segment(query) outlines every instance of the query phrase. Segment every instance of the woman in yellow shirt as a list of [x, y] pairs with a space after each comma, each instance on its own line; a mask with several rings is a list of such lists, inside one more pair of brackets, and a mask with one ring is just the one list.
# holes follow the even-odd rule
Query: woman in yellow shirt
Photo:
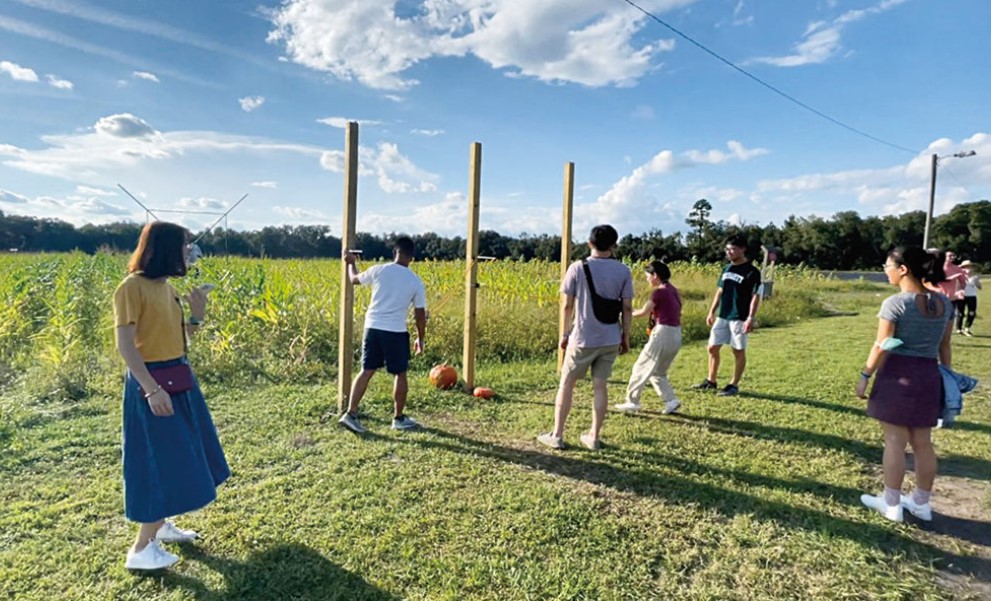
[[167, 568], [179, 560], [177, 556], [162, 549], [158, 542], [194, 541], [198, 533], [178, 528], [166, 518], [204, 507], [216, 498], [216, 487], [231, 475], [204, 397], [186, 359], [187, 337], [196, 332], [205, 317], [207, 288], [195, 288], [185, 297], [191, 311], [188, 321], [184, 319], [181, 298], [168, 279], [186, 276], [189, 232], [178, 224], [155, 222], [145, 225], [128, 266], [129, 274], [116, 289], [114, 303], [117, 348], [128, 367], [123, 402], [123, 464], [126, 518], [141, 524], [137, 539], [127, 553], [126, 568], [144, 570]]

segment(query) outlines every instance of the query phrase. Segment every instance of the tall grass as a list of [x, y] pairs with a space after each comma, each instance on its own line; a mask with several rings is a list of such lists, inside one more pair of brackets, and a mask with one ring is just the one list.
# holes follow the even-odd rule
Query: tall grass
[[[205, 380], [265, 380], [275, 382], [319, 381], [336, 375], [341, 265], [339, 260], [261, 260], [215, 256], [200, 261], [187, 278], [173, 282], [181, 293], [204, 281], [218, 284], [210, 299], [207, 324], [191, 347], [191, 358]], [[126, 272], [123, 256], [64, 254], [0, 256], [0, 382], [16, 373], [28, 374], [24, 379], [32, 398], [78, 399], [93, 388], [116, 382], [123, 367], [115, 351], [112, 312], [112, 293]], [[509, 361], [542, 357], [554, 352], [557, 337], [559, 266], [556, 262], [484, 262], [478, 265], [478, 357], [480, 361]], [[444, 360], [460, 363], [463, 332], [465, 261], [413, 263], [412, 267], [425, 282], [430, 314], [426, 364]], [[771, 327], [824, 313], [818, 299], [821, 290], [834, 290], [838, 284], [809, 269], [787, 268], [778, 270], [774, 298], [765, 302], [760, 314], [761, 327]], [[675, 262], [672, 277], [684, 297], [683, 327], [686, 341], [706, 337], [705, 317], [721, 266]], [[371, 293], [367, 287], [357, 287], [355, 298], [355, 331], [360, 333]], [[633, 265], [638, 307], [649, 295], [641, 265]], [[643, 321], [634, 326], [632, 345], [643, 345], [646, 335]], [[361, 335], [357, 335], [351, 352], [358, 356]]]

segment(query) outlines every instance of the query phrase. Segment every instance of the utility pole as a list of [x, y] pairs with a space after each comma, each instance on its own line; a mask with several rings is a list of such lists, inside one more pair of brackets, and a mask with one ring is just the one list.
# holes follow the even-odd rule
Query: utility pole
[[937, 154], [932, 154], [931, 177], [931, 182], [928, 209], [925, 224], [923, 247], [924, 251], [929, 249], [929, 243], [930, 229], [933, 216], [935, 195], [938, 158]]
[[941, 158], [947, 158], [949, 156], [956, 158], [964, 158], [974, 156], [978, 153], [973, 150], [958, 152], [952, 155], [946, 155], [940, 157], [936, 154], [932, 154], [931, 181], [929, 203], [925, 225], [923, 248], [929, 250], [930, 230], [933, 216], [935, 196], [937, 168], [938, 162]]

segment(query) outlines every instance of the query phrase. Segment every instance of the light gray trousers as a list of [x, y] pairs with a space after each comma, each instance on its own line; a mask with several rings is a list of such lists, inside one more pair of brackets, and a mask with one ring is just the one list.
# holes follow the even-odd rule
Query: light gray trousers
[[678, 399], [667, 377], [668, 371], [681, 347], [681, 328], [677, 326], [667, 326], [658, 324], [653, 328], [646, 344], [640, 353], [632, 369], [626, 395], [626, 401], [639, 405], [644, 387], [649, 382], [660, 397], [666, 402]]

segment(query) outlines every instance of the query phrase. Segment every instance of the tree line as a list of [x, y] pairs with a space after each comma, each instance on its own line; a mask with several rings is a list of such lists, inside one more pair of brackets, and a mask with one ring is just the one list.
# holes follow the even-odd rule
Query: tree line
[[[884, 217], [862, 217], [853, 211], [838, 212], [830, 218], [789, 216], [781, 225], [732, 224], [711, 219], [712, 204], [700, 198], [686, 220], [688, 233], [665, 233], [656, 228], [640, 234], [626, 234], [621, 238], [617, 256], [633, 260], [694, 260], [702, 262], [722, 261], [724, 240], [731, 234], [743, 234], [750, 242], [749, 256], [759, 258], [761, 245], [777, 247], [779, 263], [802, 264], [822, 269], [877, 269], [884, 261], [888, 250], [899, 245], [922, 245], [926, 213], [919, 211]], [[131, 222], [77, 226], [55, 219], [0, 214], [0, 249], [10, 252], [131, 252], [143, 225]], [[285, 225], [265, 227], [255, 231], [238, 231], [219, 228], [199, 233], [199, 245], [206, 254], [227, 254], [258, 257], [285, 258], [340, 257], [342, 241], [325, 225]], [[930, 239], [934, 247], [954, 250], [960, 258], [991, 265], [991, 200], [956, 205], [949, 213], [934, 218]], [[479, 254], [499, 259], [559, 261], [561, 237], [547, 234], [507, 236], [485, 229], [479, 233]], [[431, 232], [412, 235], [419, 259], [450, 260], [465, 257], [466, 240], [462, 236], [444, 237]], [[367, 259], [391, 258], [390, 243], [398, 234], [357, 233], [356, 245]], [[574, 244], [574, 258], [586, 254], [584, 244]]]

